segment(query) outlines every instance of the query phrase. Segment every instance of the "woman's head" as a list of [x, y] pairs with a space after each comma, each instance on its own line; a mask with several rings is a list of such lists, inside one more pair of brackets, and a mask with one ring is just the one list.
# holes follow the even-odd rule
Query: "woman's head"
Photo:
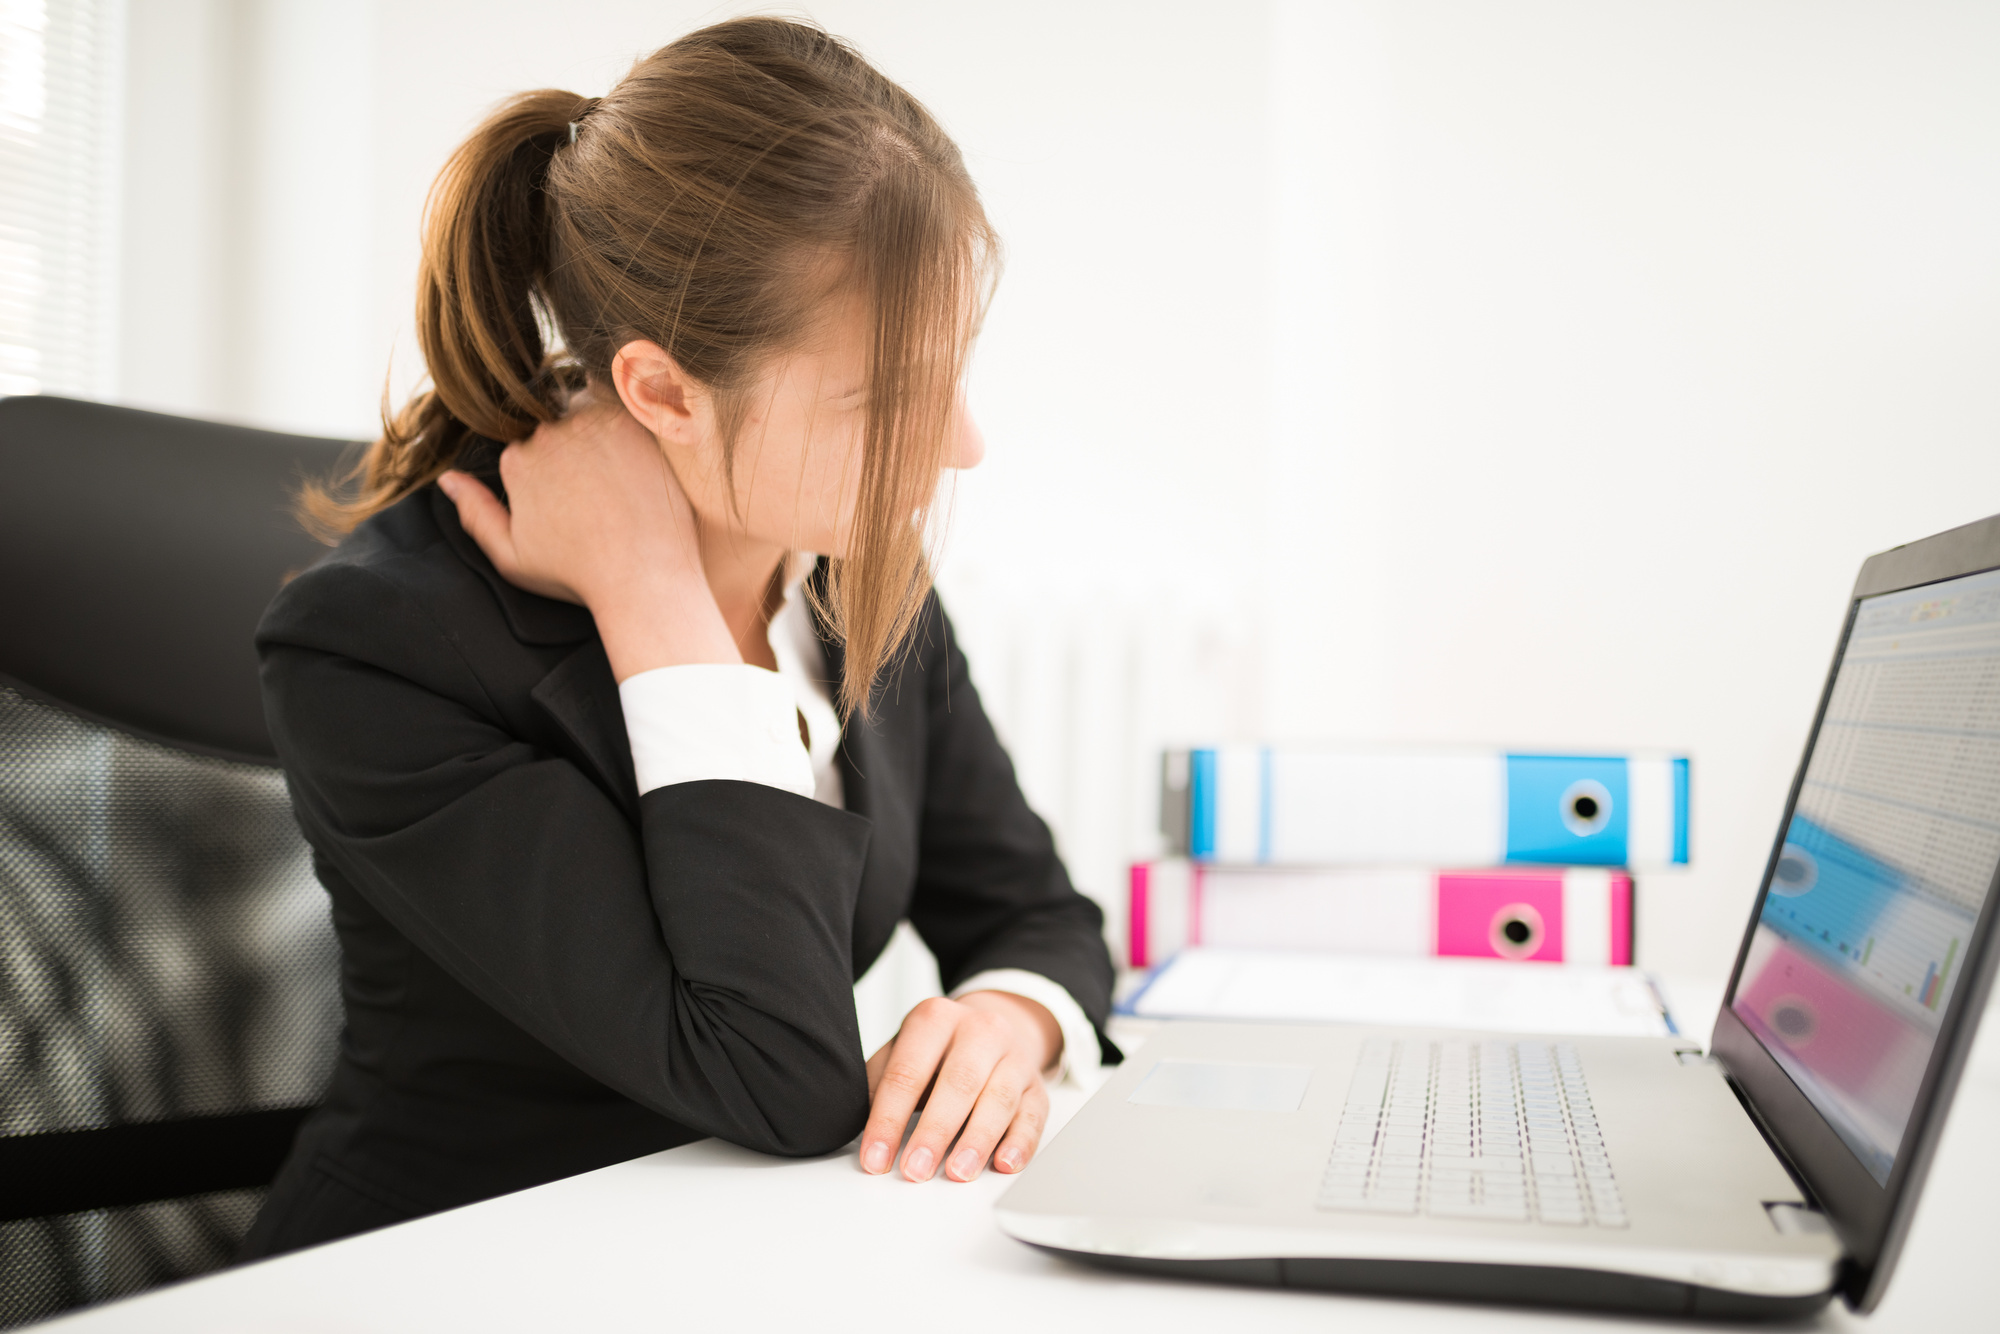
[[847, 645], [843, 703], [864, 708], [868, 684], [904, 639], [928, 583], [921, 520], [943, 466], [968, 460], [959, 386], [996, 248], [957, 149], [921, 105], [833, 36], [796, 21], [751, 17], [699, 30], [644, 59], [602, 100], [544, 90], [503, 103], [455, 154], [435, 184], [427, 216], [417, 310], [419, 338], [434, 387], [393, 417], [364, 465], [362, 498], [341, 511], [319, 502], [319, 516], [344, 527], [435, 479], [475, 440], [514, 441], [556, 416], [584, 376], [613, 388], [662, 441], [703, 517], [835, 556], [826, 607]]
[[[862, 294], [846, 289], [827, 299], [800, 338], [766, 360], [749, 384], [720, 396], [688, 374], [671, 354], [651, 340], [633, 340], [613, 354], [609, 381], [629, 412], [653, 433], [699, 517], [734, 537], [733, 554], [766, 574], [783, 551], [805, 550], [832, 556], [847, 564], [864, 520], [859, 498], [867, 453], [872, 308]], [[941, 461], [948, 468], [976, 466], [984, 450], [977, 428], [961, 405], [947, 423]], [[904, 470], [920, 480], [931, 460], [923, 456], [905, 463]], [[898, 512], [886, 517], [907, 528], [910, 515]], [[712, 545], [704, 552], [711, 562], [722, 557]]]

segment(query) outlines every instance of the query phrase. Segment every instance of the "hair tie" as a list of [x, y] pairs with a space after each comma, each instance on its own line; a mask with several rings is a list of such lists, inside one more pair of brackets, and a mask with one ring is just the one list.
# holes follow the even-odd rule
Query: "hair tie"
[[573, 145], [577, 142], [581, 121], [597, 108], [602, 99], [593, 97], [585, 99], [583, 108], [576, 119], [568, 122], [569, 144]]

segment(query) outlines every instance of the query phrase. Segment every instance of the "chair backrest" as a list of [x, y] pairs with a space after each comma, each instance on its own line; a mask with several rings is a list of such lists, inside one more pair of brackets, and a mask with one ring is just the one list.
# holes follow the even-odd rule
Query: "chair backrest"
[[235, 1251], [303, 1115], [321, 1095], [339, 1032], [338, 960], [325, 900], [294, 822], [263, 719], [251, 634], [264, 606], [286, 577], [321, 552], [288, 513], [302, 479], [334, 472], [347, 445], [53, 398], [0, 399], [0, 1327], [222, 1265]]

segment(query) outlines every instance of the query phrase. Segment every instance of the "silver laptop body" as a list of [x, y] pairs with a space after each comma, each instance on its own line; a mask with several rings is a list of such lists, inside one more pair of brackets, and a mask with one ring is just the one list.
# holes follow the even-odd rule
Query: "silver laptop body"
[[1807, 1315], [1838, 1293], [1858, 1311], [1872, 1310], [1888, 1283], [1993, 977], [1996, 872], [2000, 872], [2000, 516], [1872, 557], [1864, 567], [1707, 1055], [1682, 1038], [1567, 1037], [1351, 1026], [1165, 1023], [1049, 1144], [997, 1206], [1001, 1228], [1022, 1241], [1081, 1260], [1124, 1269], [1303, 1287], [1729, 1317]]

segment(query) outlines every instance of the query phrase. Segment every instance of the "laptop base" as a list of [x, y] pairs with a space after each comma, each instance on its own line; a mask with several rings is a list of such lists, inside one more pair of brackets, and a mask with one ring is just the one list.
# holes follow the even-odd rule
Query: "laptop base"
[[1385, 1296], [1638, 1313], [1729, 1320], [1796, 1320], [1815, 1314], [1828, 1304], [1832, 1291], [1800, 1296], [1760, 1296], [1647, 1277], [1583, 1269], [1423, 1261], [1298, 1258], [1175, 1260], [1074, 1251], [1030, 1242], [1037, 1249], [1068, 1260], [1115, 1271], [1195, 1280]]

